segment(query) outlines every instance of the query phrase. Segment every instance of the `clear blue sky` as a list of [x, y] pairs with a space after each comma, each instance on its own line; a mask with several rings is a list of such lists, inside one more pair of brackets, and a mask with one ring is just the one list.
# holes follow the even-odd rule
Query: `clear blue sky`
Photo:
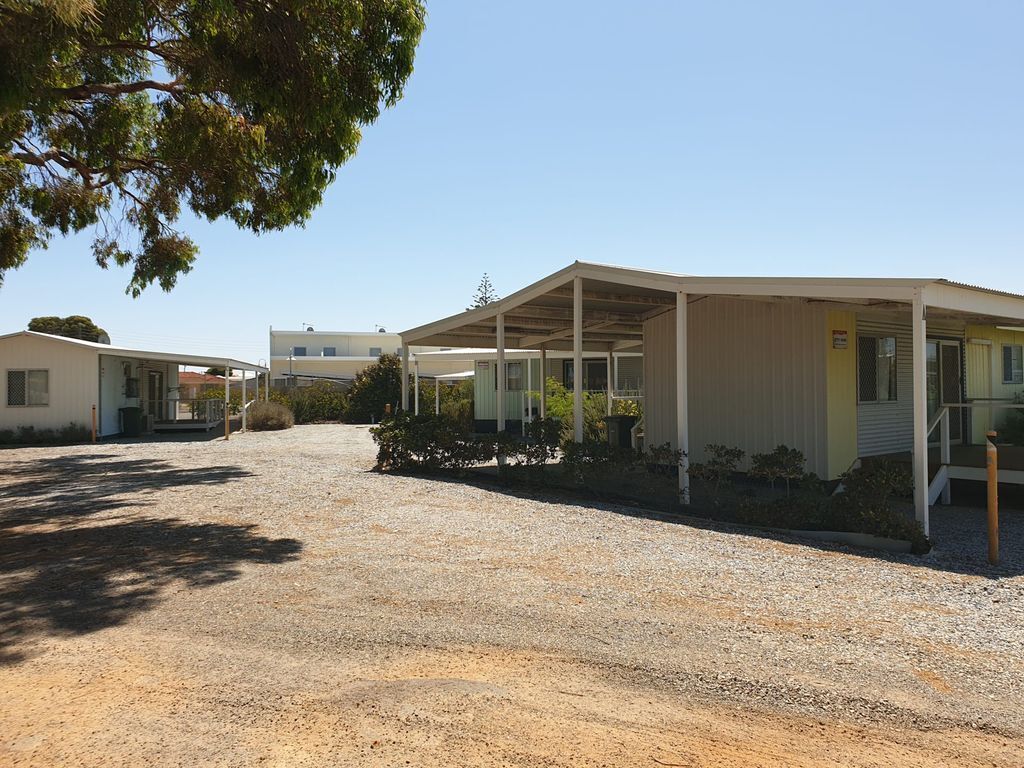
[[344, 168], [308, 227], [256, 238], [225, 223], [183, 222], [202, 250], [197, 266], [169, 295], [153, 287], [138, 301], [125, 296], [126, 272], [99, 270], [90, 259], [87, 237], [58, 240], [8, 277], [0, 293], [0, 331], [20, 329], [34, 314], [87, 314], [111, 332], [115, 342], [256, 358], [267, 356], [267, 327], [372, 330], [375, 323], [397, 331], [464, 309], [485, 270], [503, 295], [577, 259], [700, 274], [799, 274], [946, 277], [1024, 292], [1024, 2], [643, 2], [480, 2], [439, 0], [430, 4], [426, 30], [405, 99], [367, 130], [358, 156]]

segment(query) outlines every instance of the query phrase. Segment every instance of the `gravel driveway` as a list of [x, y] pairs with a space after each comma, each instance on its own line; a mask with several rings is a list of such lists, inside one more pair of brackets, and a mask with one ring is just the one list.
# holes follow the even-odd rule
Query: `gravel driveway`
[[875, 556], [718, 528], [645, 519], [630, 508], [508, 493], [499, 488], [373, 473], [374, 448], [365, 428], [332, 425], [204, 439], [0, 451], [0, 765], [304, 765], [741, 766], [1024, 765], [1024, 572], [1021, 515], [1004, 513], [1004, 566], [990, 573], [975, 541], [981, 513], [954, 509], [935, 513], [941, 551], [924, 558]]

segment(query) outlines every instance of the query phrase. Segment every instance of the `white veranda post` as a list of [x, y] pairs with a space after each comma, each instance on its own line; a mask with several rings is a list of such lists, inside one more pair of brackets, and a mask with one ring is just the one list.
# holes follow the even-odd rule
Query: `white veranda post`
[[913, 370], [913, 476], [916, 519], [921, 523], [925, 536], [929, 535], [927, 403], [926, 350], [926, 309], [920, 289], [916, 289], [912, 305], [912, 319], [911, 323]]
[[612, 362], [612, 355], [609, 351], [606, 358], [606, 397], [607, 415], [610, 416], [613, 414], [613, 393]]
[[675, 330], [676, 334], [675, 345], [676, 379], [676, 411], [677, 447], [681, 454], [678, 479], [680, 502], [684, 505], [690, 504], [690, 490], [688, 452], [689, 448], [688, 423], [687, 311], [687, 294], [680, 292], [676, 294]]
[[525, 392], [527, 422], [533, 422], [533, 416], [532, 381], [532, 358], [528, 355], [525, 359], [527, 376], [527, 384]]
[[402, 355], [402, 376], [401, 399], [401, 407], [403, 411], [407, 411], [409, 406], [409, 394], [408, 390], [409, 384], [409, 351], [408, 346], [403, 338]]
[[496, 391], [497, 429], [499, 433], [504, 432], [506, 424], [505, 413], [506, 380], [505, 373], [505, 341], [504, 313], [499, 313], [496, 318]]
[[435, 376], [434, 384], [435, 394], [435, 415], [440, 415], [440, 391], [441, 387], [440, 382]]
[[546, 408], [547, 402], [546, 391], [547, 369], [546, 349], [542, 347], [540, 351], [540, 416], [542, 419], [546, 418]]
[[243, 369], [242, 372], [242, 393], [241, 402], [242, 406], [241, 421], [241, 430], [246, 432], [247, 415], [246, 411], [247, 395], [247, 371]]
[[576, 276], [573, 281], [573, 402], [574, 424], [574, 440], [578, 443], [583, 443], [584, 425], [583, 400], [583, 357], [582, 353], [583, 341], [583, 325], [582, 321], [583, 311], [583, 286], [581, 277]]
[[418, 359], [413, 362], [414, 372], [414, 411], [415, 415], [419, 415], [420, 385], [419, 371], [418, 364]]
[[225, 384], [224, 418], [225, 424], [225, 440], [229, 439], [230, 431], [230, 368], [225, 360], [225, 374], [224, 378]]

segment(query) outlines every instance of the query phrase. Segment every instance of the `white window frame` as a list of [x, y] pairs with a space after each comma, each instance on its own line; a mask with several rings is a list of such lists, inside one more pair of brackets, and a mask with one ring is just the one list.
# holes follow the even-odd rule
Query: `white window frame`
[[[49, 407], [50, 403], [49, 398], [50, 391], [49, 384], [49, 369], [12, 368], [7, 370], [5, 377], [5, 387], [9, 387], [6, 393], [6, 403], [7, 407], [21, 408], [24, 407]], [[36, 403], [30, 402], [30, 395], [29, 378], [32, 373], [42, 373], [46, 375], [46, 402]], [[25, 402], [21, 404], [10, 404], [9, 378], [10, 373], [23, 373], [25, 377], [25, 383], [24, 387], [25, 397]]]
[[303, 357], [307, 356], [307, 347], [303, 346], [294, 346], [292, 349], [292, 357]]
[[[522, 391], [524, 387], [524, 376], [523, 361], [508, 361], [505, 363], [506, 391]], [[513, 379], [510, 372], [514, 366], [518, 370], [518, 374], [517, 378]]]
[[337, 351], [336, 347], [324, 347], [322, 350], [322, 357], [337, 357], [336, 351]]
[[[1024, 384], [1024, 345], [1020, 344], [1001, 344], [1001, 351], [1002, 383], [1007, 385]], [[1006, 356], [1007, 350], [1010, 350], [1011, 358], [1009, 376], [1007, 378]], [[1014, 350], [1017, 352], [1015, 361], [1013, 360]]]
[[[899, 344], [898, 337], [894, 334], [888, 334], [867, 333], [857, 335], [856, 365], [857, 395], [858, 404], [867, 404], [880, 405], [897, 403], [899, 398]], [[881, 398], [879, 390], [878, 365], [880, 342], [891, 338], [893, 342], [892, 367], [895, 374], [892, 397]], [[876, 370], [873, 397], [865, 398], [862, 385], [860, 365], [861, 359], [860, 343], [866, 339], [872, 339], [875, 343]]]
[[370, 357], [379, 358], [382, 354], [382, 347], [370, 347], [368, 356]]

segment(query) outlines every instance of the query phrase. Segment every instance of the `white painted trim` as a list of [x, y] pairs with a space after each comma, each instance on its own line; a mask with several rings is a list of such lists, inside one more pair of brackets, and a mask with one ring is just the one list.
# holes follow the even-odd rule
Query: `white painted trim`
[[915, 511], [917, 520], [921, 523], [925, 536], [929, 533], [928, 455], [926, 353], [927, 346], [926, 307], [921, 289], [916, 289], [913, 295], [911, 323], [913, 378], [913, 468]]
[[505, 348], [506, 343], [504, 321], [504, 313], [499, 313], [496, 317], [496, 393], [497, 429], [498, 433], [504, 432], [506, 426], [505, 405], [506, 383]]
[[583, 365], [583, 290], [582, 277], [576, 276], [573, 281], [573, 392], [574, 432], [574, 441], [582, 444], [584, 433], [583, 394], [583, 380], [584, 376]]

